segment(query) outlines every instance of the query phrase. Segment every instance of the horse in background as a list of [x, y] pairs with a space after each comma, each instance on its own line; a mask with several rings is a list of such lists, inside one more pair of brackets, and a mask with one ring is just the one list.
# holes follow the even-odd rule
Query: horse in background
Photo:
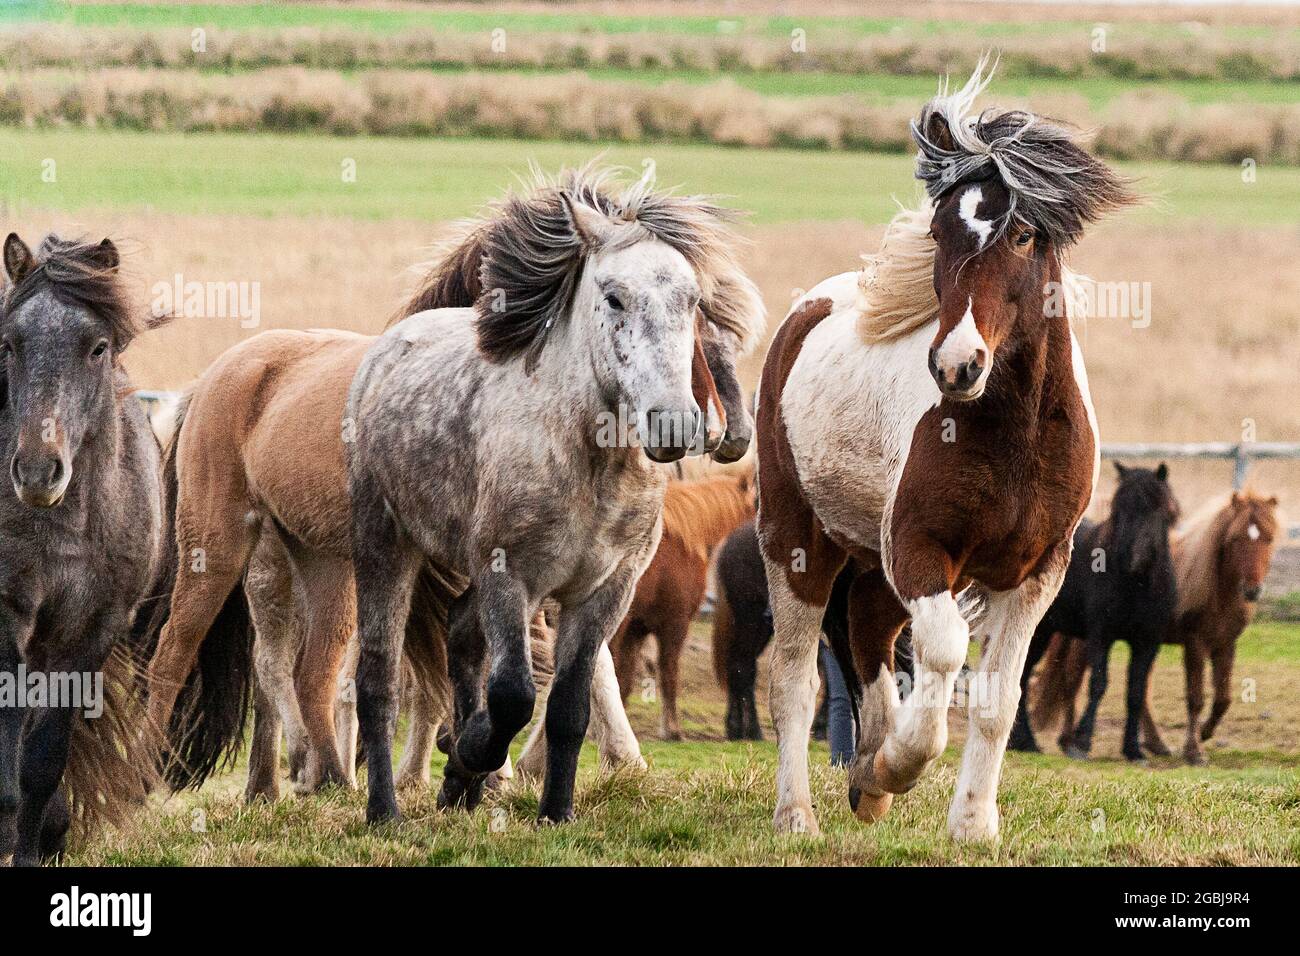
[[720, 549], [716, 565], [717, 592], [712, 625], [712, 660], [715, 677], [728, 696], [725, 725], [728, 740], [763, 740], [763, 735], [755, 700], [758, 660], [771, 638], [773, 631], [766, 576], [755, 524], [752, 520], [744, 523], [729, 536]]
[[1128, 468], [1115, 462], [1119, 480], [1107, 519], [1098, 524], [1087, 522], [1080, 524], [1064, 585], [1035, 631], [1021, 678], [1021, 698], [1009, 747], [1016, 750], [1035, 752], [1039, 749], [1028, 719], [1027, 687], [1034, 669], [1057, 633], [1085, 642], [1086, 663], [1091, 672], [1087, 704], [1080, 720], [1063, 739], [1065, 754], [1079, 760], [1088, 758], [1098, 709], [1107, 686], [1110, 648], [1116, 640], [1126, 640], [1131, 650], [1127, 681], [1123, 755], [1131, 761], [1143, 761], [1140, 728], [1150, 673], [1161, 642], [1172, 623], [1177, 605], [1177, 592], [1169, 535], [1180, 511], [1168, 479], [1168, 469], [1163, 462], [1156, 469]]
[[48, 695], [66, 690], [72, 699], [26, 700], [0, 707], [0, 859], [11, 855], [15, 866], [61, 857], [74, 822], [83, 833], [102, 822], [121, 824], [143, 803], [154, 781], [151, 735], [139, 705], [136, 613], [150, 596], [171, 551], [164, 546], [163, 498], [158, 477], [158, 447], [121, 364], [121, 356], [136, 337], [166, 320], [142, 320], [132, 307], [119, 274], [120, 255], [112, 242], [84, 243], [49, 235], [34, 254], [16, 234], [4, 241], [4, 268], [10, 283], [0, 313], [0, 379], [3, 386], [0, 434], [15, 495], [0, 496], [0, 672], [19, 685], [21, 672], [46, 675]]
[[[1178, 599], [1174, 619], [1163, 643], [1182, 645], [1188, 721], [1183, 757], [1197, 766], [1206, 760], [1200, 744], [1209, 740], [1230, 706], [1233, 663], [1237, 641], [1254, 616], [1271, 561], [1279, 525], [1276, 496], [1266, 497], [1248, 491], [1232, 493], [1226, 502], [1214, 501], [1174, 533], [1172, 552]], [[1056, 640], [1044, 663], [1044, 672], [1031, 713], [1035, 728], [1047, 726], [1064, 712], [1063, 750], [1068, 744], [1075, 703], [1087, 664], [1070, 641]], [[1149, 681], [1142, 711], [1142, 745], [1150, 754], [1170, 756], [1151, 711]], [[1200, 718], [1204, 703], [1205, 662], [1212, 666], [1213, 703], [1209, 719], [1201, 725]]]
[[741, 524], [752, 520], [755, 512], [753, 467], [741, 471], [693, 482], [673, 482], [666, 490], [663, 512], [663, 532], [653, 559], [637, 583], [631, 606], [611, 643], [622, 698], [625, 703], [638, 680], [645, 639], [652, 634], [656, 638], [662, 738], [669, 740], [683, 739], [677, 703], [680, 658], [691, 624], [704, 598], [710, 561], [717, 546]]
[[[948, 831], [957, 841], [995, 840], [1000, 827], [997, 792], [1005, 745], [1020, 692], [1016, 682], [1031, 635], [1064, 579], [1074, 531], [1086, 508], [1096, 479], [1099, 445], [1081, 353], [1070, 326], [1084, 298], [1063, 259], [1091, 222], [1136, 200], [1125, 182], [1081, 146], [1081, 136], [1058, 123], [1017, 111], [971, 108], [987, 82], [983, 62], [961, 91], [941, 90], [912, 125], [927, 201], [896, 216], [869, 267], [822, 281], [797, 301], [775, 337], [763, 369], [758, 406], [759, 531], [775, 622], [770, 706], [780, 741], [774, 826], [781, 831], [818, 832], [809, 786], [807, 742], [814, 709], [818, 641], [836, 581], [849, 569], [842, 621], [863, 691], [856, 756], [848, 773], [848, 803], [860, 820], [877, 821], [896, 795], [909, 791], [947, 743], [949, 703], [972, 636], [985, 637], [979, 676], [992, 693], [972, 695], [965, 749], [948, 817]], [[916, 688], [902, 701], [892, 672], [895, 638], [911, 620]], [[986, 596], [986, 612], [971, 631], [977, 592]]]

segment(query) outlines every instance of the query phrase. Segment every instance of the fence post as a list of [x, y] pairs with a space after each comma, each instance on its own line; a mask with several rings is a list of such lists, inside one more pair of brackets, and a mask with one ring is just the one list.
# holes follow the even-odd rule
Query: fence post
[[1237, 443], [1234, 452], [1234, 464], [1233, 487], [1235, 491], [1241, 491], [1245, 485], [1250, 460], [1246, 447], [1246, 442]]

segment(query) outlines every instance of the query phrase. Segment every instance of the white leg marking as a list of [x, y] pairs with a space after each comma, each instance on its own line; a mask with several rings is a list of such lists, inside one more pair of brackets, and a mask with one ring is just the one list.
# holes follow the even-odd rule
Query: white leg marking
[[882, 760], [905, 790], [917, 780], [927, 764], [941, 754], [947, 742], [947, 711], [956, 678], [965, 659], [969, 640], [969, 628], [953, 595], [945, 592], [906, 602], [905, 606], [911, 616], [915, 666], [915, 681], [911, 694], [896, 710], [894, 724], [882, 747]]
[[989, 640], [976, 674], [968, 686], [968, 714], [969, 730], [948, 822], [949, 834], [958, 841], [992, 841], [998, 838], [999, 822], [997, 791], [1006, 746], [1020, 696], [1020, 679], [1033, 631], [1059, 589], [1069, 556], [1037, 579], [1031, 578], [1015, 590], [991, 595], [987, 620]]
[[802, 832], [819, 834], [819, 827], [812, 806], [808, 775], [808, 743], [813, 717], [818, 680], [816, 661], [823, 607], [811, 607], [795, 597], [785, 580], [785, 566], [765, 558], [775, 628], [770, 665], [770, 707], [778, 738], [777, 802], [773, 824], [779, 832]]

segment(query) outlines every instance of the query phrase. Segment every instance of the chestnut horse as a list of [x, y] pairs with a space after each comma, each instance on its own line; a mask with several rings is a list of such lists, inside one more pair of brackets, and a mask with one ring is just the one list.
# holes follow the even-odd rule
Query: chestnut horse
[[752, 470], [702, 480], [670, 483], [665, 497], [662, 536], [654, 557], [637, 584], [631, 607], [611, 644], [623, 702], [627, 701], [639, 674], [643, 642], [651, 633], [656, 637], [662, 736], [669, 741], [683, 739], [677, 707], [679, 661], [692, 621], [700, 607], [706, 588], [708, 567], [715, 548], [739, 525], [753, 518], [755, 508]]
[[[867, 270], [826, 279], [797, 301], [772, 343], [763, 372], [758, 404], [759, 529], [774, 617], [771, 708], [780, 743], [774, 823], [780, 831], [818, 832], [808, 781], [808, 740], [816, 694], [818, 638], [837, 575], [851, 573], [844, 620], [863, 692], [857, 753], [849, 772], [849, 804], [861, 820], [877, 820], [943, 750], [947, 739], [947, 708], [972, 635], [967, 587], [978, 584], [988, 607], [977, 634], [987, 637], [969, 708], [970, 729], [947, 825], [957, 840], [995, 840], [1000, 825], [996, 793], [1005, 746], [1018, 701], [1020, 672], [1034, 627], [1058, 590], [1070, 556], [1071, 536], [1088, 503], [1097, 473], [1099, 447], [1081, 354], [1069, 324], [1079, 296], [1062, 259], [1091, 221], [1134, 200], [1126, 186], [1063, 126], [1019, 111], [967, 112], [985, 84], [982, 64], [961, 91], [932, 99], [912, 127], [929, 202], [895, 217]], [[910, 618], [914, 653], [914, 689], [901, 703], [892, 672], [894, 639]]]
[[[344, 448], [352, 428], [343, 411], [352, 376], [375, 339], [350, 333], [276, 331], [256, 336], [219, 357], [195, 386], [182, 415], [167, 476], [177, 503], [176, 542], [183, 561], [167, 613], [157, 616], [158, 648], [151, 666], [150, 710], [156, 721], [170, 721], [176, 783], [196, 783], [237, 750], [252, 675], [250, 619], [301, 630], [293, 692], [307, 743], [307, 785], [345, 783], [352, 777], [339, 751], [334, 723], [338, 677], [356, 621]], [[710, 297], [701, 303], [692, 338], [691, 386], [706, 426], [705, 448], [747, 445], [750, 426], [740, 403], [733, 419], [726, 396], [714, 387], [709, 355], [719, 363], [719, 380], [734, 380], [734, 354], [754, 336], [735, 317], [760, 306], [746, 278], [729, 270], [731, 260], [714, 248], [700, 248], [701, 282]], [[441, 697], [433, 713], [446, 706], [447, 671], [442, 642], [446, 607], [465, 585], [463, 579], [425, 567], [413, 600], [405, 649], [423, 675], [419, 685]], [[501, 206], [467, 230], [443, 254], [404, 314], [439, 304], [459, 304], [478, 287], [485, 257], [484, 237], [504, 214]], [[173, 702], [186, 681], [198, 687], [225, 685], [230, 706], [194, 706], [172, 717]], [[242, 583], [251, 561], [261, 597], [251, 608]], [[610, 720], [631, 737], [620, 706]], [[538, 184], [538, 194], [559, 195], [555, 186]], [[615, 687], [612, 664], [605, 649], [609, 688]], [[701, 241], [700, 231], [683, 234], [681, 242]], [[535, 197], [511, 198], [504, 204], [537, 201]]]
[[[1237, 640], [1253, 618], [1272, 557], [1278, 527], [1277, 498], [1235, 491], [1226, 502], [1213, 502], [1174, 533], [1172, 551], [1178, 598], [1173, 623], [1162, 640], [1183, 647], [1188, 724], [1183, 756], [1190, 764], [1204, 764], [1203, 742], [1210, 739], [1231, 702], [1232, 671]], [[1087, 667], [1080, 643], [1057, 637], [1041, 669], [1044, 674], [1032, 693], [1036, 699], [1031, 714], [1034, 726], [1049, 726], [1063, 714], [1062, 748], [1069, 746], [1075, 703]], [[1141, 714], [1142, 746], [1153, 754], [1166, 756], [1172, 753], [1161, 737], [1151, 712], [1149, 680]], [[1202, 724], [1200, 719], [1204, 703], [1205, 663], [1212, 665], [1213, 703], [1209, 718]]]

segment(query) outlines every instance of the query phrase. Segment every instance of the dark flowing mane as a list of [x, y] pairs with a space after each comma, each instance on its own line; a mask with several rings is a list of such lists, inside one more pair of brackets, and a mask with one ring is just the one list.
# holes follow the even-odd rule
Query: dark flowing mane
[[43, 239], [36, 254], [34, 266], [6, 291], [0, 324], [4, 324], [21, 305], [47, 290], [59, 301], [88, 309], [108, 325], [115, 353], [120, 352], [137, 336], [156, 324], [147, 321], [134, 310], [117, 268], [118, 260], [117, 252], [111, 244], [65, 239], [51, 233]]
[[1086, 151], [1081, 144], [1082, 134], [1060, 122], [1022, 111], [989, 109], [975, 116], [966, 115], [994, 75], [984, 57], [962, 89], [949, 94], [946, 82], [910, 126], [917, 146], [916, 175], [934, 202], [959, 184], [998, 177], [1011, 195], [1009, 212], [996, 226], [999, 237], [1013, 221], [1039, 229], [1058, 250], [1076, 243], [1086, 226], [1113, 210], [1140, 202], [1130, 183]]
[[536, 169], [525, 189], [490, 205], [482, 217], [461, 224], [456, 234], [443, 244], [413, 297], [393, 321], [430, 308], [473, 306], [480, 349], [492, 361], [504, 361], [522, 355], [530, 369], [543, 348], [548, 330], [570, 310], [587, 252], [568, 211], [564, 196], [598, 210], [615, 221], [635, 223], [683, 255], [695, 270], [703, 293], [701, 308], [707, 320], [733, 337], [743, 351], [757, 342], [766, 320], [758, 291], [740, 269], [736, 256], [735, 213], [702, 196], [679, 196], [656, 188], [650, 175], [626, 186], [617, 183], [617, 169], [590, 164], [549, 178]]

